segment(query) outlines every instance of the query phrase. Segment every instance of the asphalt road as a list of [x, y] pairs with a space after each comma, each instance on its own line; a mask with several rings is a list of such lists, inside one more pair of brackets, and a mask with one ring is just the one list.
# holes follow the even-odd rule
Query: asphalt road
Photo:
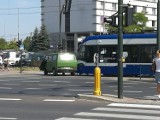
[[[46, 76], [40, 73], [41, 74], [1, 74], [0, 77], [0, 120], [7, 120], [5, 119], [12, 120], [51, 120], [55, 119], [62, 120], [68, 119], [69, 120], [77, 120], [83, 120], [82, 118], [87, 120], [96, 118], [99, 119], [103, 119], [105, 120], [107, 116], [111, 120], [115, 120], [117, 119], [114, 114], [115, 113], [117, 114], [117, 112], [111, 112], [112, 111], [117, 110], [117, 107], [111, 106], [114, 110], [108, 111], [98, 110], [92, 110], [95, 109], [105, 107], [112, 103], [107, 102], [97, 101], [81, 100], [76, 98], [77, 94], [89, 93], [93, 93], [94, 85], [94, 76], [54, 76], [50, 75]], [[156, 94], [156, 87], [153, 79], [143, 78], [141, 80], [138, 78], [128, 78], [124, 78], [124, 84], [123, 89], [124, 87], [123, 93], [125, 97], [142, 98], [148, 96], [152, 96]], [[101, 88], [102, 94], [108, 94], [117, 95], [117, 78], [113, 77], [102, 77]], [[123, 120], [128, 115], [125, 109], [125, 115], [118, 118]], [[154, 118], [154, 120], [159, 119], [159, 118]], [[103, 115], [107, 113], [108, 116]], [[96, 117], [100, 115], [103, 117]], [[160, 111], [157, 108], [156, 111]], [[109, 113], [112, 113], [111, 117]], [[97, 114], [90, 114], [95, 113]]]

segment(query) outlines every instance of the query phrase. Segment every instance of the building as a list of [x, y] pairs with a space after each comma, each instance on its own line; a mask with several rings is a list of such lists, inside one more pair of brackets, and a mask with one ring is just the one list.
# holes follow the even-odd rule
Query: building
[[[45, 25], [50, 36], [52, 38], [51, 45], [55, 49], [59, 43], [59, 39], [61, 43], [65, 45], [63, 46], [67, 45], [68, 50], [74, 51], [76, 52], [78, 48], [78, 41], [80, 36], [85, 36], [97, 34], [102, 34], [106, 32], [106, 31], [103, 24], [103, 17], [108, 17], [114, 14], [118, 11], [118, 0], [72, 0], [71, 8], [70, 10], [70, 14], [60, 14], [62, 10], [65, 0], [41, 0], [42, 24], [44, 24]], [[146, 17], [148, 17], [149, 21], [147, 22], [147, 26], [156, 29], [157, 21], [157, 0], [123, 0], [123, 4], [125, 5], [129, 4], [133, 6], [134, 12], [142, 12], [142, 11], [146, 13]], [[60, 16], [61, 18], [61, 25], [60, 22]]]

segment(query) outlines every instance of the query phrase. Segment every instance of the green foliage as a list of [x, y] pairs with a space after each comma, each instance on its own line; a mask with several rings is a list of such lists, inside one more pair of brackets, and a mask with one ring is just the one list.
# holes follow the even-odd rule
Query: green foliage
[[49, 48], [49, 38], [48, 34], [46, 30], [46, 28], [43, 24], [40, 29], [40, 31], [38, 31], [38, 28], [35, 29], [32, 37], [32, 41], [30, 43], [30, 50], [36, 52], [46, 50], [50, 49]]
[[7, 43], [5, 39], [4, 38], [0, 38], [0, 50], [5, 50], [7, 45]]
[[23, 42], [25, 50], [30, 51], [30, 47], [31, 37], [29, 36], [27, 36]]
[[7, 46], [6, 49], [11, 49], [18, 50], [20, 48], [18, 48], [16, 39], [12, 39], [14, 40], [7, 42]]

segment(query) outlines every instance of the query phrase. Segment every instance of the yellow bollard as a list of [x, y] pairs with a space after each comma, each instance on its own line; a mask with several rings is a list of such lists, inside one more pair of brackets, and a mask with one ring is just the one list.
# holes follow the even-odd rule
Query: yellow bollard
[[94, 95], [96, 95], [100, 96], [101, 94], [100, 86], [101, 76], [101, 69], [97, 66], [94, 71], [94, 78], [95, 76], [94, 83], [95, 83], [94, 86]]

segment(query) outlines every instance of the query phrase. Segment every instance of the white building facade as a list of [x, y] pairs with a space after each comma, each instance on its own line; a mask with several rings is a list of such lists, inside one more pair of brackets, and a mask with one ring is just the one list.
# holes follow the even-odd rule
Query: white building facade
[[[86, 36], [96, 34], [101, 34], [105, 32], [105, 29], [103, 25], [103, 17], [108, 17], [114, 14], [118, 11], [118, 0], [72, 0], [71, 10], [69, 15], [65, 15], [63, 14], [61, 15], [62, 19], [61, 24], [61, 30], [60, 27], [60, 11], [65, 2], [65, 0], [41, 0], [42, 23], [46, 26], [47, 30], [50, 35], [52, 39], [52, 40], [51, 44], [55, 47], [57, 46], [59, 38], [59, 34], [61, 33], [62, 37], [62, 39], [67, 39], [67, 44], [71, 44], [70, 47], [76, 52], [78, 48], [78, 40], [79, 36]], [[129, 4], [133, 6], [134, 12], [145, 12], [145, 14], [149, 21], [147, 22], [146, 26], [155, 28], [156, 30], [157, 22], [157, 0], [123, 0], [123, 5]], [[68, 33], [67, 37], [65, 37], [65, 33]]]

